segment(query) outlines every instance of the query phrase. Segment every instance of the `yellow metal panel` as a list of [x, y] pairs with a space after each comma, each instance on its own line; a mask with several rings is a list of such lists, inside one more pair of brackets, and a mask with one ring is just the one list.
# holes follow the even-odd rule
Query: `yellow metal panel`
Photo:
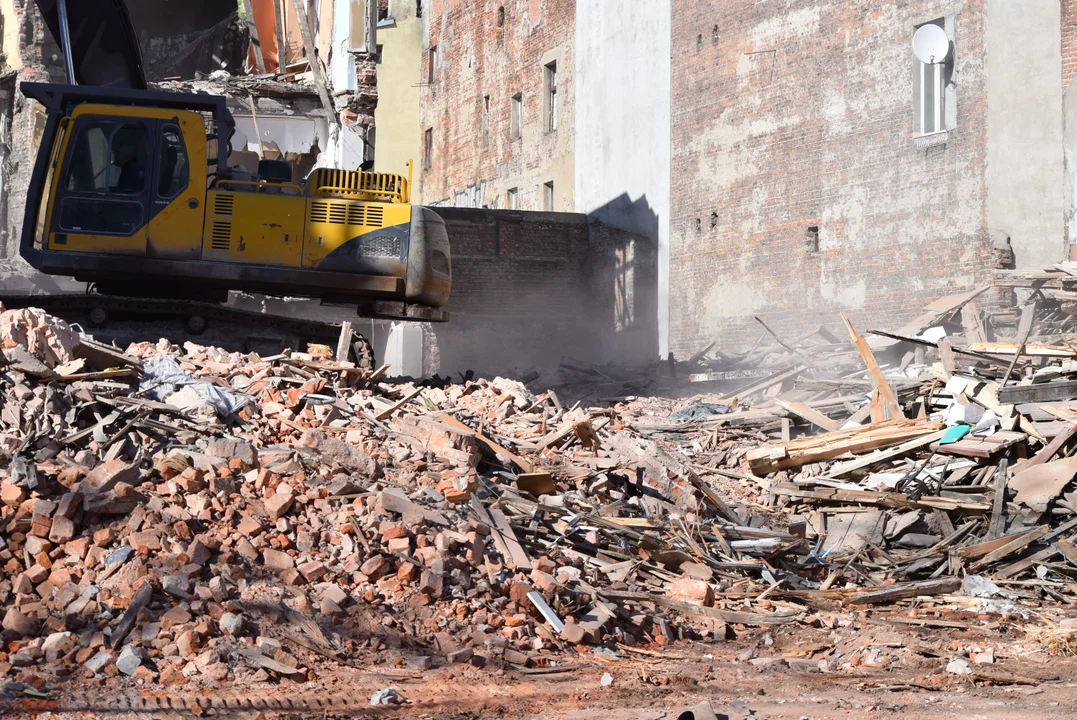
[[185, 111], [171, 114], [178, 121], [186, 148], [190, 178], [186, 189], [175, 198], [169, 201], [158, 200], [155, 194], [153, 202], [157, 213], [149, 224], [148, 233], [149, 254], [156, 257], [173, 258], [199, 258], [202, 242], [202, 230], [204, 221], [207, 171], [207, 150], [205, 121], [200, 114]]
[[214, 190], [207, 193], [207, 209], [202, 256], [204, 260], [279, 266], [293, 268], [300, 267], [302, 259], [304, 211], [306, 207], [306, 197], [246, 192], [223, 192]]
[[50, 243], [49, 250], [88, 253], [100, 253], [120, 255], [144, 255], [146, 248], [146, 236], [144, 229], [129, 237], [123, 237], [108, 235], [86, 235], [71, 233], [66, 233], [66, 243], [57, 243], [55, 233], [50, 234]]
[[370, 203], [342, 200], [319, 199], [313, 198], [308, 201], [307, 228], [303, 257], [303, 267], [315, 268], [331, 253], [348, 242], [377, 229], [410, 224], [411, 205], [379, 203]]

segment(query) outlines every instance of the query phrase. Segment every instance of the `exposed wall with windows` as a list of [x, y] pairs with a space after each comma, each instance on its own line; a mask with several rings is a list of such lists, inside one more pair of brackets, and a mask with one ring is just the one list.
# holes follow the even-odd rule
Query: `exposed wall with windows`
[[[989, 106], [988, 57], [1004, 39], [989, 37], [987, 0], [924, 0], [831, 3], [812, 0], [760, 3], [749, 0], [672, 0], [672, 209], [670, 271], [671, 347], [681, 357], [719, 339], [723, 347], [752, 345], [762, 331], [754, 315], [789, 339], [824, 324], [838, 330], [843, 310], [861, 328], [901, 325], [932, 299], [987, 282], [996, 256], [988, 213], [989, 108], [1012, 102], [1005, 87], [989, 87], [997, 96]], [[912, 54], [912, 34], [925, 23], [937, 23], [952, 40], [946, 65], [924, 69]], [[1049, 163], [1048, 171], [1057, 181], [1057, 198], [1038, 190], [1044, 223], [1057, 222], [1056, 241], [1061, 240], [1061, 140], [1053, 128], [1043, 143], [1054, 142], [1060, 158]], [[1051, 240], [1046, 232], [1016, 224], [1012, 245], [1019, 259], [1040, 263]], [[1038, 129], [1042, 111], [1022, 102], [1006, 118], [1019, 138]], [[1058, 86], [1058, 67], [1035, 66]], [[1036, 81], [1029, 97], [1046, 93]], [[1036, 116], [1036, 123], [1015, 116], [1020, 112]]]
[[422, 149], [422, 202], [429, 205], [564, 212], [574, 210], [574, 28], [575, 0], [515, 0], [472, 2], [461, 0], [424, 0], [420, 101]]

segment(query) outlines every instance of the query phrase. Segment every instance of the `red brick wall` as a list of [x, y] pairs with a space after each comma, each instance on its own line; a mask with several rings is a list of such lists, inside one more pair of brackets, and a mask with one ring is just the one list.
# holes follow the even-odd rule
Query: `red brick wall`
[[[717, 339], [722, 347], [751, 345], [762, 329], [752, 319], [756, 314], [786, 336], [823, 324], [840, 329], [839, 310], [845, 310], [861, 328], [899, 325], [932, 299], [984, 281], [990, 258], [984, 203], [985, 133], [984, 0], [965, 0], [956, 17], [958, 126], [944, 145], [923, 149], [913, 140], [914, 114], [911, 36], [915, 25], [944, 15], [955, 3], [936, 1], [834, 3], [805, 0], [759, 3], [752, 0], [673, 0], [673, 163], [671, 247], [671, 346], [682, 357]], [[805, 241], [808, 226], [820, 227], [819, 252], [810, 252]]]
[[1064, 92], [1069, 87], [1077, 70], [1077, 0], [1061, 0], [1062, 48], [1062, 88]]
[[[506, 208], [506, 190], [519, 188], [519, 210], [544, 210], [543, 183], [554, 182], [556, 212], [573, 210], [573, 51], [575, 0], [432, 0], [429, 4], [428, 33], [424, 40], [421, 109], [422, 131], [433, 128], [432, 167], [422, 169], [422, 201], [427, 204], [451, 204], [475, 207]], [[557, 63], [558, 105], [558, 129], [551, 133], [544, 124], [544, 64], [553, 58]], [[522, 138], [514, 140], [510, 137], [510, 100], [517, 92], [524, 96]], [[431, 44], [438, 47], [436, 82], [428, 85]], [[499, 9], [504, 8], [504, 24], [499, 20]]]

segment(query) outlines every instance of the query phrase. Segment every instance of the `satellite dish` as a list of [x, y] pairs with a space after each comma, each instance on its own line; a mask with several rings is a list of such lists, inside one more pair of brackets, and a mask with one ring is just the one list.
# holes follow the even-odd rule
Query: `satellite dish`
[[913, 50], [917, 59], [926, 64], [938, 64], [944, 62], [950, 53], [950, 42], [944, 29], [932, 23], [919, 28], [914, 35], [913, 42]]

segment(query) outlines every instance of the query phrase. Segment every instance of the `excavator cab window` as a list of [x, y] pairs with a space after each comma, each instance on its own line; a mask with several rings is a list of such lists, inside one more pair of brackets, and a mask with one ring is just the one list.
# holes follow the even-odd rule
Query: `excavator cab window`
[[73, 141], [69, 149], [60, 183], [58, 223], [55, 231], [94, 234], [132, 235], [143, 225], [145, 216], [147, 180], [151, 172], [150, 151], [150, 128], [145, 121], [107, 118], [82, 117], [76, 120]]
[[162, 128], [161, 137], [158, 186], [157, 191], [157, 197], [161, 199], [173, 199], [187, 188], [189, 177], [188, 160], [181, 131], [178, 126], [171, 124], [165, 124]]

